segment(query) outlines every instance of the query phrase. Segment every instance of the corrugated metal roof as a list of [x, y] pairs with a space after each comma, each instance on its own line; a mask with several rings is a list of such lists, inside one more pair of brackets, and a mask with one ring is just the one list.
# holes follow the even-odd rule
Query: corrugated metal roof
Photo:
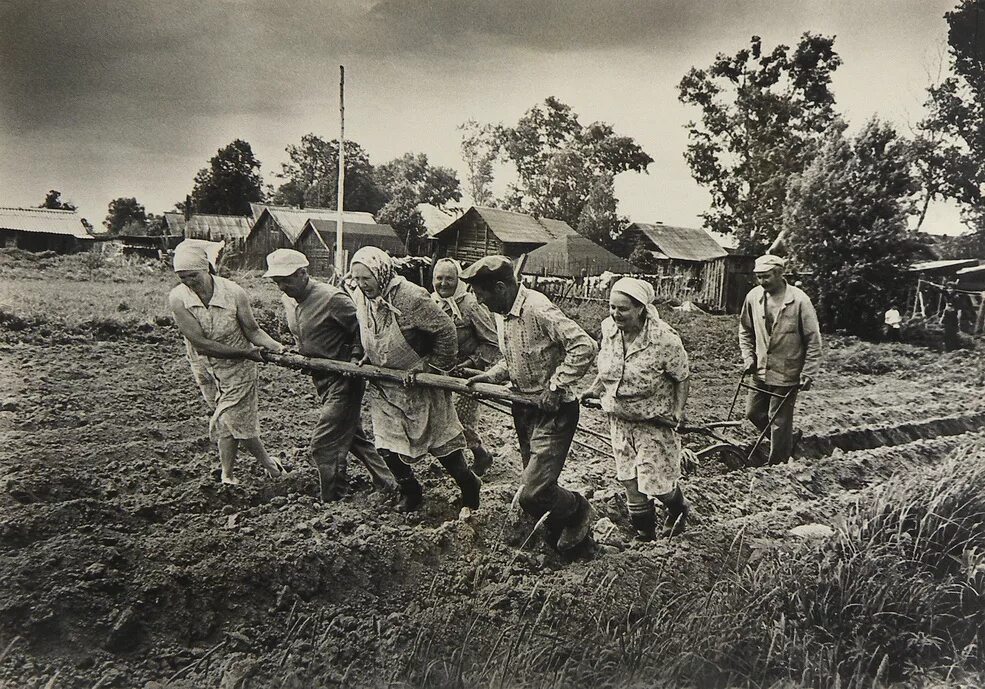
[[976, 266], [980, 263], [979, 259], [951, 259], [949, 260], [940, 260], [917, 263], [910, 267], [909, 272], [925, 272], [946, 269], [962, 268]]
[[598, 275], [607, 271], [615, 273], [638, 273], [642, 272], [628, 262], [587, 238], [577, 234], [565, 236], [550, 242], [536, 249], [528, 254], [523, 270], [523, 274], [563, 277], [578, 277], [583, 275]]
[[[267, 205], [262, 208], [271, 215], [279, 227], [292, 243], [296, 243], [308, 219], [316, 219], [335, 220], [338, 212], [332, 209], [316, 208], [306, 208], [302, 209], [291, 207], [271, 206]], [[349, 222], [363, 224], [377, 224], [371, 213], [365, 212], [343, 211], [343, 223]], [[261, 220], [258, 215], [255, 221]]]
[[477, 214], [486, 224], [491, 232], [501, 241], [507, 243], [544, 244], [565, 236], [577, 233], [563, 221], [547, 218], [537, 218], [528, 214], [492, 208], [473, 206], [468, 212], [445, 228], [440, 234], [450, 230], [458, 225], [473, 214]]
[[213, 240], [221, 238], [229, 239], [246, 237], [250, 232], [252, 224], [249, 218], [244, 216], [233, 216], [204, 214], [192, 215], [185, 225], [185, 236]]
[[671, 226], [658, 223], [653, 224], [636, 222], [628, 226], [627, 230], [638, 229], [653, 243], [657, 250], [673, 260], [680, 260], [702, 262], [726, 256], [727, 252], [715, 240], [707, 231], [701, 228], [692, 228]]
[[88, 232], [78, 211], [31, 208], [0, 207], [0, 229], [37, 233], [52, 234], [72, 236], [81, 239], [93, 239], [92, 235]]

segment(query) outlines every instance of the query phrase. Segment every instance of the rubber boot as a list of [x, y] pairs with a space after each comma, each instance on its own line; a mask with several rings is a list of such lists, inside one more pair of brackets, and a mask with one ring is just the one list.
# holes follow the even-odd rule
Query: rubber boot
[[573, 550], [583, 543], [590, 536], [592, 514], [591, 505], [583, 495], [576, 494], [578, 505], [577, 509], [571, 520], [563, 529], [557, 543], [558, 550], [562, 552]]
[[478, 509], [480, 501], [480, 490], [482, 482], [468, 466], [465, 461], [463, 452], [459, 450], [438, 459], [440, 463], [456, 482], [461, 492], [461, 499], [463, 506], [473, 509]]
[[479, 445], [471, 449], [473, 456], [472, 470], [475, 475], [482, 476], [488, 471], [492, 464], [493, 458], [483, 446]]
[[672, 537], [683, 533], [686, 527], [686, 523], [690, 513], [690, 505], [684, 498], [679, 486], [668, 496], [661, 496], [660, 498], [667, 511], [662, 533], [666, 537]]
[[637, 530], [636, 540], [643, 542], [653, 541], [656, 536], [656, 514], [651, 504], [650, 510], [646, 512], [630, 513], [630, 519], [632, 526]]
[[423, 490], [411, 467], [400, 459], [397, 455], [387, 451], [380, 451], [381, 456], [396, 479], [399, 492], [401, 496], [396, 508], [400, 512], [408, 512], [418, 509], [423, 501]]

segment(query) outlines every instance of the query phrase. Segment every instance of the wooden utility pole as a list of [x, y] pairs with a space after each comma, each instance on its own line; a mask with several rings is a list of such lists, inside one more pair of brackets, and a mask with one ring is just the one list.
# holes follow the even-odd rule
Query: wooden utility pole
[[340, 113], [340, 126], [338, 164], [337, 218], [335, 263], [336, 279], [341, 279], [345, 272], [345, 261], [343, 244], [344, 190], [344, 167], [345, 155], [344, 146], [345, 142], [344, 115], [344, 66], [340, 65], [339, 107]]

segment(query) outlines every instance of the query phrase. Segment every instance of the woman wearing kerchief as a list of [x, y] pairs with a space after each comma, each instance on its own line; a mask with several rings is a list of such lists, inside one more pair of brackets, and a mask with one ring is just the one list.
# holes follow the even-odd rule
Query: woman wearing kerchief
[[[486, 307], [480, 304], [465, 282], [459, 280], [460, 266], [453, 258], [442, 258], [435, 263], [433, 273], [434, 292], [431, 296], [453, 320], [456, 327], [458, 348], [456, 367], [475, 369], [484, 371], [500, 357], [498, 338], [495, 321]], [[472, 470], [481, 477], [492, 464], [492, 457], [484, 447], [478, 432], [478, 404], [473, 396], [455, 394], [453, 399], [458, 417], [463, 427], [466, 442], [473, 455]]]
[[270, 458], [260, 438], [257, 391], [258, 376], [256, 362], [263, 362], [262, 350], [282, 351], [283, 347], [257, 325], [245, 290], [230, 280], [215, 275], [204, 245], [184, 240], [175, 249], [173, 267], [181, 283], [171, 290], [168, 299], [175, 321], [185, 340], [187, 357], [194, 377], [211, 411], [210, 435], [218, 444], [222, 483], [235, 485], [240, 482], [232, 475], [240, 444], [258, 459], [271, 478], [278, 478], [285, 472], [279, 462]]
[[662, 534], [672, 536], [683, 532], [690, 508], [680, 489], [681, 465], [681, 444], [673, 425], [681, 422], [689, 388], [689, 366], [687, 354], [677, 333], [660, 318], [653, 304], [654, 290], [648, 282], [634, 278], [622, 278], [611, 287], [609, 302], [610, 317], [603, 321], [596, 380], [582, 395], [582, 399], [601, 397], [602, 409], [609, 415], [611, 439], [618, 479], [624, 486], [630, 519], [641, 541], [655, 538], [656, 516], [653, 499], [661, 501], [667, 510]]
[[422, 489], [410, 465], [429, 453], [436, 457], [460, 488], [462, 504], [473, 509], [478, 507], [481, 482], [464, 460], [465, 438], [453, 405], [451, 392], [412, 385], [414, 372], [446, 373], [455, 366], [457, 339], [454, 324], [424, 289], [395, 274], [391, 257], [377, 247], [364, 247], [355, 253], [351, 261], [350, 279], [358, 288], [353, 294], [365, 358], [371, 364], [410, 372], [407, 385], [389, 382], [374, 382], [370, 387], [371, 413], [376, 446], [398, 481], [402, 497], [398, 510], [414, 510], [422, 503]]

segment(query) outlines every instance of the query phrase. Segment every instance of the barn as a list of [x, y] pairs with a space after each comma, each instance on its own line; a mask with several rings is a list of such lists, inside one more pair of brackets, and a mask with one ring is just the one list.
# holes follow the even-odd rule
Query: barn
[[0, 207], [0, 247], [20, 249], [33, 252], [48, 251], [67, 253], [88, 249], [92, 242], [91, 227], [76, 210], [60, 210], [37, 208]]
[[620, 255], [639, 259], [640, 267], [655, 275], [654, 281], [658, 294], [665, 298], [696, 303], [712, 310], [738, 313], [746, 293], [752, 287], [754, 257], [737, 254], [730, 254], [705, 229], [674, 226], [658, 223], [634, 222], [625, 228], [620, 237]]
[[534, 250], [528, 255], [523, 267], [523, 274], [550, 277], [576, 278], [599, 275], [605, 272], [620, 274], [629, 274], [642, 272], [628, 262], [587, 238], [577, 234], [571, 234], [552, 241]]
[[[303, 253], [310, 261], [309, 271], [315, 275], [330, 275], [333, 271], [334, 262], [333, 255], [336, 243], [336, 233], [337, 221], [323, 218], [310, 218], [305, 224], [294, 248]], [[389, 224], [354, 223], [343, 222], [343, 248], [350, 258], [355, 251], [365, 246], [375, 246], [386, 251], [392, 256], [402, 256], [406, 253], [403, 243]]]
[[455, 258], [466, 265], [488, 255], [500, 254], [515, 258], [531, 252], [548, 243], [566, 236], [578, 234], [563, 221], [546, 218], [538, 218], [528, 214], [492, 208], [473, 206], [464, 214], [455, 220], [435, 236], [439, 255]]
[[168, 228], [178, 228], [184, 237], [217, 241], [221, 240], [230, 243], [243, 242], [249, 234], [252, 226], [251, 218], [244, 216], [237, 216], [206, 214], [193, 214], [187, 220], [182, 214], [172, 213], [165, 213], [165, 223]]
[[[265, 268], [265, 256], [277, 248], [295, 248], [308, 219], [333, 220], [337, 219], [337, 211], [323, 208], [301, 208], [251, 204], [255, 219], [250, 231], [243, 243], [243, 251], [236, 267], [258, 269]], [[345, 211], [343, 220], [344, 224], [352, 223], [361, 224], [376, 224], [371, 213]]]

